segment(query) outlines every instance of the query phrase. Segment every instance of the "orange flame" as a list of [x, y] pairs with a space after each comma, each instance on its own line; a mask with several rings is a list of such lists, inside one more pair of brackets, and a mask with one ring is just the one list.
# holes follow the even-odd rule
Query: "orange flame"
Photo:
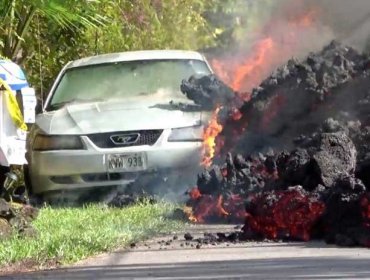
[[237, 92], [246, 101], [250, 100], [250, 95], [245, 93], [245, 91], [250, 92], [254, 87], [258, 86], [267, 75], [276, 67], [280, 65], [285, 61], [298, 53], [304, 41], [304, 31], [315, 27], [315, 21], [320, 11], [316, 7], [311, 7], [310, 9], [295, 15], [285, 20], [284, 24], [273, 19], [260, 29], [263, 38], [254, 43], [249, 51], [245, 54], [240, 54], [233, 58], [223, 59], [212, 59], [211, 64], [216, 74], [227, 84]]
[[305, 13], [297, 16], [290, 21], [293, 25], [304, 27], [308, 27], [312, 26], [319, 13], [319, 11], [317, 8], [313, 7]]
[[194, 223], [198, 222], [197, 218], [194, 215], [192, 207], [188, 206], [184, 206], [183, 210], [184, 214], [188, 217], [188, 220]]
[[196, 186], [195, 188], [191, 189], [189, 193], [190, 199], [191, 197], [192, 206], [185, 206], [183, 210], [186, 215], [191, 222], [198, 223], [203, 223], [207, 221], [218, 220], [223, 220], [231, 218], [235, 221], [243, 221], [245, 217], [245, 208], [243, 199], [238, 195], [231, 195], [226, 199], [221, 195], [202, 195]]
[[223, 199], [222, 195], [217, 196], [207, 195], [202, 195], [196, 199], [196, 207], [185, 207], [184, 212], [188, 217], [191, 222], [198, 223], [204, 223], [207, 218], [214, 217], [222, 218], [226, 217], [230, 215], [224, 208], [223, 203]]
[[[251, 96], [251, 90], [260, 84], [265, 77], [276, 67], [280, 65], [288, 59], [297, 54], [307, 41], [304, 41], [306, 33], [301, 32], [307, 30], [312, 31], [311, 27], [314, 27], [314, 22], [318, 13], [318, 9], [313, 9], [289, 18], [285, 18], [276, 29], [276, 18], [270, 21], [259, 30], [262, 35], [261, 39], [254, 43], [248, 52], [242, 56], [238, 55], [233, 59], [214, 59], [210, 61], [217, 76], [236, 91], [239, 97], [246, 101], [250, 100]], [[193, 188], [189, 193], [192, 202], [192, 206], [186, 208], [186, 213], [190, 221], [200, 223], [206, 221], [211, 218], [219, 218], [226, 219], [235, 218], [241, 220], [246, 218], [244, 199], [237, 195], [233, 195], [225, 197], [221, 195], [209, 195], [201, 194], [198, 188]], [[219, 106], [213, 113], [210, 121], [204, 132], [203, 139], [203, 154], [202, 165], [207, 167], [210, 166], [215, 155], [224, 143], [224, 136], [216, 138], [223, 131], [223, 126], [218, 123], [218, 114], [221, 108]], [[284, 98], [278, 98], [271, 102], [268, 112], [263, 118], [262, 127], [268, 126], [270, 121], [277, 116], [281, 107], [284, 103]], [[244, 125], [241, 129], [231, 133], [227, 136], [233, 139], [239, 137], [244, 131], [248, 125], [241, 112], [234, 108], [231, 112], [231, 118], [235, 121], [242, 121]], [[257, 171], [264, 177], [273, 180], [277, 180], [278, 176], [277, 171], [272, 171], [264, 169]], [[227, 169], [222, 169], [222, 175], [227, 177]]]
[[201, 194], [198, 188], [196, 187], [193, 188], [189, 191], [189, 195], [191, 199], [195, 200], [201, 197]]
[[216, 59], [212, 59], [211, 62], [212, 67], [219, 78], [223, 81], [227, 83], [231, 82], [230, 81], [230, 78], [228, 73], [226, 72], [224, 67], [223, 62]]
[[[265, 73], [262, 71], [264, 66], [268, 65], [268, 58], [272, 56], [275, 51], [273, 38], [268, 37], [256, 43], [252, 50], [252, 54], [245, 59], [242, 63], [236, 66], [228, 73], [226, 67], [222, 67], [227, 64], [217, 59], [212, 59], [211, 63], [217, 75], [225, 82], [235, 91], [241, 91], [247, 88], [249, 90], [257, 85], [263, 78]], [[250, 98], [250, 94], [242, 93], [238, 95], [240, 95], [244, 100], [248, 101]], [[230, 78], [232, 75], [232, 79]]]
[[258, 69], [266, 63], [266, 59], [273, 50], [274, 43], [271, 38], [266, 38], [256, 44], [255, 49], [255, 54], [251, 57], [246, 60], [243, 64], [238, 67], [235, 74], [235, 78], [231, 85], [234, 90], [241, 90], [244, 82], [247, 78], [249, 83], [254, 84], [258, 82], [254, 79], [258, 78], [259, 80], [263, 77], [256, 77], [256, 72], [260, 70]]
[[215, 147], [216, 145], [215, 140], [217, 136], [222, 131], [223, 127], [222, 125], [218, 123], [218, 114], [221, 108], [222, 107], [217, 107], [215, 111], [212, 113], [211, 120], [210, 120], [208, 125], [205, 129], [203, 136], [203, 158], [201, 164], [202, 165], [208, 167], [212, 164], [212, 161], [215, 154]]

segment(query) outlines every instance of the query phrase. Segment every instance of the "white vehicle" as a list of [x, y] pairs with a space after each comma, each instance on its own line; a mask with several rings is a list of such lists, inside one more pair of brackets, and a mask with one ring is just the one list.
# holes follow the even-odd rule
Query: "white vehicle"
[[170, 102], [195, 105], [180, 92], [181, 81], [193, 75], [208, 75], [212, 72], [204, 57], [197, 52], [161, 50], [163, 51], [143, 51], [109, 54], [86, 58], [68, 63], [63, 69], [57, 78], [46, 101], [42, 113], [36, 116], [36, 122], [28, 136], [26, 156], [29, 168], [25, 168], [25, 176], [32, 193], [39, 194], [55, 191], [64, 191], [96, 187], [124, 185], [134, 181], [142, 175], [163, 171], [182, 170], [198, 167], [201, 159], [203, 125], [206, 121], [207, 115], [199, 110], [181, 110], [174, 106], [170, 106]]
[[22, 69], [16, 64], [8, 60], [0, 59], [0, 163], [1, 167], [0, 184], [3, 184], [5, 177], [5, 173], [9, 171], [9, 167], [15, 165], [22, 165], [26, 164], [25, 154], [26, 150], [26, 142], [27, 124], [35, 123], [35, 115], [36, 100], [34, 88], [30, 88]]

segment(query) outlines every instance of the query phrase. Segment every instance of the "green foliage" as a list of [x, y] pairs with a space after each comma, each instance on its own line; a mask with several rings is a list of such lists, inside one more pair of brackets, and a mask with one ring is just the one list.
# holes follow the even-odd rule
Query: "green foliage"
[[[143, 0], [139, 1], [123, 0], [112, 1], [106, 0], [90, 4], [90, 9], [95, 10], [97, 14], [104, 15], [104, 25], [100, 25], [97, 29], [95, 25], [84, 26], [82, 33], [80, 28], [72, 26], [68, 28], [60, 28], [59, 24], [45, 16], [39, 16], [30, 28], [27, 46], [24, 50], [25, 54], [24, 64], [30, 81], [39, 91], [42, 77], [44, 91], [48, 90], [60, 69], [69, 61], [83, 57], [97, 54], [135, 50], [150, 49], [200, 49], [214, 45], [214, 32], [204, 17], [204, 13], [208, 6], [204, 0], [171, 0], [167, 1], [155, 0]], [[74, 7], [77, 11], [83, 9], [83, 3]]]
[[272, 0], [151, 0], [1, 0], [0, 4], [0, 55], [5, 55], [23, 66], [31, 83], [39, 94], [41, 87], [44, 93], [48, 91], [57, 74], [66, 63], [79, 58], [97, 54], [147, 49], [182, 49], [205, 50], [214, 48], [221, 49], [229, 49], [247, 38], [243, 45], [248, 45], [248, 39], [259, 24], [273, 12], [276, 1]]
[[257, 28], [262, 25], [261, 23], [263, 22], [273, 14], [277, 5], [282, 4], [275, 0], [225, 0], [221, 1], [215, 0], [208, 0], [206, 9], [204, 16], [214, 33], [215, 43], [219, 51], [224, 52], [225, 49], [229, 51], [234, 48], [238, 48], [241, 44], [246, 48], [256, 34], [256, 31], [262, 31]]
[[152, 49], [203, 49], [215, 45], [215, 32], [204, 16], [206, 11], [217, 1], [191, 0], [91, 0], [54, 0], [50, 1], [38, 0], [3, 0], [0, 5], [0, 19], [3, 23], [0, 29], [0, 53], [24, 66], [30, 81], [39, 93], [42, 85], [44, 92], [48, 90], [60, 69], [69, 61], [96, 54], [133, 50]]
[[[40, 16], [52, 21], [61, 28], [95, 27], [102, 22], [103, 18], [99, 15], [94, 14], [95, 11], [90, 9], [90, 2], [98, 4], [99, 0], [89, 1], [82, 1], [83, 5], [83, 10], [76, 11], [74, 6], [71, 1], [55, 0], [2, 0], [0, 3], [0, 21], [2, 24], [0, 28], [0, 43], [1, 53], [12, 60], [22, 60], [21, 46], [25, 47], [27, 43], [26, 38], [35, 17]], [[76, 1], [72, 1], [78, 5]]]
[[32, 260], [39, 264], [43, 264], [50, 260], [57, 260], [63, 263], [71, 263], [95, 254], [107, 251], [130, 244], [131, 242], [140, 240], [154, 234], [161, 232], [167, 232], [182, 226], [178, 221], [166, 219], [166, 216], [173, 211], [173, 205], [166, 203], [158, 204], [140, 204], [122, 209], [115, 209], [100, 205], [92, 205], [81, 208], [65, 208], [54, 209], [49, 207], [41, 209], [39, 216], [33, 224], [38, 233], [36, 237], [23, 238], [15, 236], [12, 238], [0, 242], [0, 266], [26, 260]]
[[101, 4], [101, 11], [110, 18], [112, 19], [111, 23], [98, 30], [92, 28], [88, 35], [91, 39], [95, 38], [95, 49], [97, 53], [125, 51], [130, 50], [153, 49], [198, 49], [208, 45], [212, 45], [212, 33], [203, 15], [205, 7], [204, 1], [190, 0], [173, 0], [169, 1], [151, 0], [131, 1], [121, 0], [105, 2]]

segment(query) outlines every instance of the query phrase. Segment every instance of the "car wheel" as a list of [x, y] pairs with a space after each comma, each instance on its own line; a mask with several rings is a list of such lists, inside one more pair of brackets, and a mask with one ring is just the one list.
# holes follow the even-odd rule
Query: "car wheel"
[[10, 172], [10, 167], [5, 166], [1, 166], [0, 164], [0, 183], [2, 187], [3, 185], [3, 184], [6, 178], [6, 173]]
[[38, 194], [34, 194], [33, 191], [32, 184], [30, 178], [29, 169], [28, 165], [23, 165], [23, 173], [25, 188], [25, 193], [26, 193], [29, 200], [29, 203], [34, 206], [40, 206], [44, 203], [43, 196]]
[[6, 174], [10, 171], [10, 167], [2, 166], [0, 166], [0, 192], [1, 196], [3, 195], [4, 191], [4, 183], [6, 178]]
[[28, 165], [23, 165], [24, 184], [25, 184], [28, 194], [31, 195], [33, 194], [32, 184], [31, 183], [29, 171]]

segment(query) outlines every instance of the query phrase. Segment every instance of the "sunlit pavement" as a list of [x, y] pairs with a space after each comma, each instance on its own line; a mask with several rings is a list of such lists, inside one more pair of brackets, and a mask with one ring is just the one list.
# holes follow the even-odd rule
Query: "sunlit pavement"
[[[174, 234], [153, 239], [139, 244], [134, 248], [92, 258], [79, 263], [72, 267], [49, 271], [24, 274], [10, 277], [6, 279], [155, 279], [267, 279], [370, 279], [370, 250], [363, 248], [340, 248], [333, 246], [329, 246], [321, 242], [297, 243], [281, 243], [259, 242], [240, 243], [234, 244], [230, 243], [202, 245], [199, 250], [189, 244], [185, 244], [183, 237], [184, 232], [178, 234], [178, 239], [174, 241]], [[208, 226], [191, 226], [188, 230], [194, 237], [203, 236], [203, 232], [232, 231], [233, 226], [206, 225]], [[167, 245], [164, 244], [169, 240], [173, 240]]]

